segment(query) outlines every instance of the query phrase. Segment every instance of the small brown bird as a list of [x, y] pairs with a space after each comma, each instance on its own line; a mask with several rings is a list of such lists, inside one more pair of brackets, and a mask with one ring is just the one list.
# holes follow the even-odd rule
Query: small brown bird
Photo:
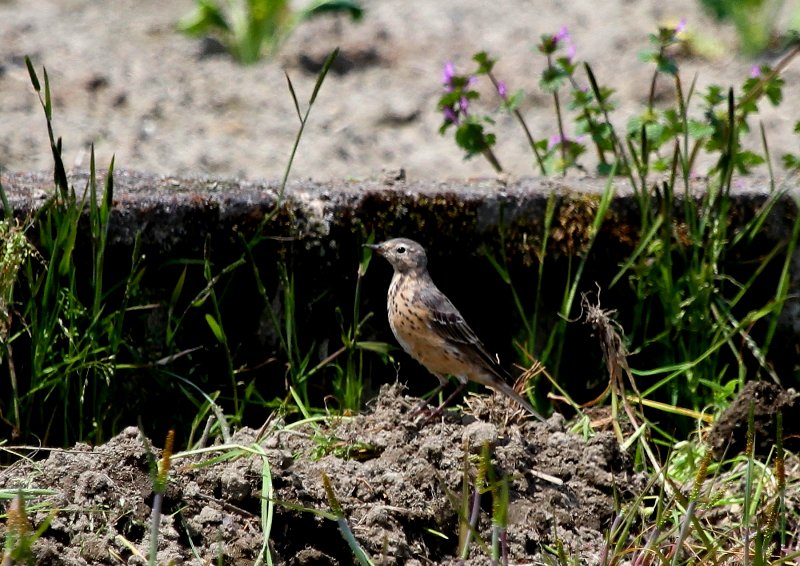
[[396, 238], [377, 244], [366, 245], [388, 260], [394, 268], [394, 274], [389, 288], [387, 308], [389, 322], [394, 335], [405, 351], [438, 378], [440, 383], [434, 394], [438, 394], [447, 384], [449, 374], [454, 376], [461, 382], [456, 391], [436, 410], [437, 414], [465, 387], [468, 379], [501, 392], [523, 407], [540, 421], [545, 419], [505, 381], [511, 377], [488, 352], [453, 304], [434, 284], [428, 272], [426, 251], [420, 244], [410, 239]]

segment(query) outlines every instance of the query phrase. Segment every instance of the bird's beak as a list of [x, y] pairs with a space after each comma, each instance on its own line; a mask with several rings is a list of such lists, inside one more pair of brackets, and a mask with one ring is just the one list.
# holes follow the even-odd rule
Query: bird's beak
[[383, 250], [381, 244], [364, 244], [363, 247], [366, 247], [375, 251], [380, 254], [382, 254]]

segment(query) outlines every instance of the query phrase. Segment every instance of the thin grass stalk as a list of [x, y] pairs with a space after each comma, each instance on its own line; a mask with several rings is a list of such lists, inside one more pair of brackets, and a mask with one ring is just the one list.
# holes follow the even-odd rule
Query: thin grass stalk
[[721, 159], [720, 176], [720, 189], [725, 196], [729, 196], [731, 191], [733, 174], [735, 168], [734, 164], [734, 160], [738, 147], [738, 130], [736, 126], [736, 107], [733, 87], [728, 89], [728, 115], [727, 119], [728, 129], [728, 136], [726, 148]]
[[263, 541], [255, 566], [260, 566], [263, 562], [268, 566], [273, 566], [273, 561], [269, 543], [273, 521], [275, 500], [272, 480], [271, 469], [267, 455], [263, 448], [258, 444], [253, 444], [252, 448], [260, 453], [262, 460], [262, 481], [260, 515], [261, 528], [263, 535]]
[[649, 552], [655, 554], [653, 547], [662, 532], [660, 528], [657, 524], [651, 531], [643, 548], [636, 553], [632, 562], [633, 566], [642, 566], [650, 563], [649, 556]]
[[[544, 176], [547, 174], [543, 160], [536, 146], [536, 143], [522, 114], [519, 110], [515, 108], [512, 113], [521, 127], [523, 131], [529, 146], [534, 154], [541, 175]], [[487, 71], [487, 75], [495, 88], [495, 92], [498, 92], [499, 84], [498, 80], [491, 71]]]
[[[649, 174], [650, 160], [650, 148], [648, 142], [647, 130], [645, 124], [642, 124], [640, 131], [640, 137], [641, 143], [640, 152], [640, 156], [637, 162], [637, 167], [639, 174], [640, 186], [646, 187]], [[635, 160], [635, 154], [632, 142], [629, 148]]]
[[754, 411], [755, 403], [751, 401], [748, 412], [745, 454], [747, 458], [742, 524], [743, 526], [743, 545], [742, 556], [743, 566], [748, 566], [750, 562], [750, 518], [752, 497], [755, 454], [755, 426]]
[[208, 291], [208, 297], [212, 312], [205, 315], [206, 321], [223, 350], [226, 365], [225, 369], [230, 381], [234, 415], [237, 419], [241, 419], [240, 402], [238, 388], [232, 353], [230, 349], [227, 333], [224, 326], [220, 304], [216, 292], [216, 286], [211, 282], [221, 280], [212, 274], [211, 243], [210, 238], [206, 238], [204, 249], [203, 273]]
[[[508, 257], [505, 251], [507, 247], [506, 240], [505, 224], [501, 220], [499, 232], [500, 262], [487, 252], [486, 257], [503, 282], [509, 287], [515, 310], [524, 328], [525, 336], [522, 347], [527, 351], [533, 351], [536, 342], [537, 322], [539, 303], [539, 295], [541, 287], [541, 281], [537, 281], [537, 291], [534, 303], [534, 307], [532, 321], [528, 316], [520, 294], [513, 282], [511, 276]], [[552, 217], [552, 209], [545, 217], [545, 227], [543, 231], [543, 238], [546, 243], [549, 233], [548, 214]], [[538, 254], [540, 276], [543, 271], [545, 255], [543, 242], [542, 251]], [[552, 192], [548, 198], [548, 209], [550, 209], [550, 203], [555, 200]]]
[[[791, 236], [788, 241], [784, 257], [784, 261], [778, 281], [777, 288], [775, 292], [775, 302], [779, 304], [785, 304], [789, 297], [790, 290], [792, 287], [792, 263], [798, 243], [800, 240], [800, 197], [793, 193], [794, 206], [795, 210], [794, 215], [795, 219], [793, 224]], [[780, 322], [781, 309], [776, 309], [768, 325], [765, 337], [762, 343], [762, 351], [766, 354], [773, 340]]]
[[493, 467], [491, 465], [488, 442], [485, 446], [487, 462], [487, 476], [486, 480], [492, 497], [492, 565], [499, 564], [508, 565], [507, 526], [507, 517], [509, 502], [509, 482], [506, 476], [496, 479]]
[[171, 429], [167, 434], [159, 465], [155, 464], [152, 473], [151, 481], [154, 493], [154, 498], [150, 521], [150, 544], [148, 556], [148, 562], [149, 566], [156, 566], [161, 517], [163, 501], [163, 496], [166, 491], [173, 452], [175, 431]]
[[42, 97], [41, 86], [29, 56], [25, 56], [25, 63], [34, 89], [39, 99], [45, 114], [48, 133], [54, 164], [54, 183], [63, 201], [68, 199], [70, 192], [66, 174], [61, 155], [61, 140], [56, 141], [52, 125], [52, 103], [49, 84], [49, 78], [45, 67], [43, 68], [44, 84], [44, 100]]
[[[465, 560], [469, 557], [470, 544], [473, 537], [477, 532], [477, 527], [480, 511], [480, 500], [482, 491], [488, 480], [488, 475], [491, 469], [490, 453], [488, 443], [485, 443], [482, 447], [473, 489], [471, 491], [471, 497], [465, 500], [465, 506], [467, 501], [471, 501], [469, 512], [467, 527], [460, 552], [460, 559]], [[468, 446], [465, 445], [463, 478], [466, 491], [465, 494], [469, 494], [469, 475]], [[467, 510], [465, 507], [465, 516]]]
[[684, 100], [682, 83], [679, 72], [674, 75], [674, 81], [676, 92], [676, 99], [678, 103], [678, 109], [679, 115], [682, 125], [682, 140], [675, 139], [679, 142], [679, 147], [683, 149], [678, 153], [681, 170], [681, 178], [684, 183], [684, 189], [688, 184], [690, 176], [689, 163], [690, 140], [689, 135], [689, 127], [688, 106], [694, 87], [694, 82], [690, 86], [690, 90], [686, 100]]
[[615, 516], [610, 527], [606, 532], [605, 541], [598, 563], [601, 566], [605, 566], [608, 564], [608, 560], [613, 539], [617, 530], [622, 523], [624, 516], [622, 513], [618, 512]]
[[[286, 354], [293, 385], [301, 389], [302, 408], [309, 404], [303, 372], [308, 362], [310, 353], [304, 358], [300, 358], [297, 335], [294, 329], [294, 297], [293, 282], [287, 272], [284, 264], [278, 265], [278, 276], [283, 294], [284, 314], [282, 323], [278, 318], [272, 307], [272, 302], [268, 294], [258, 267], [253, 256], [253, 249], [267, 238], [266, 228], [281, 210], [284, 202], [286, 189], [292, 166], [310, 114], [322, 85], [333, 62], [339, 54], [339, 48], [335, 48], [327, 57], [318, 75], [305, 112], [301, 111], [295, 90], [289, 75], [285, 74], [287, 83], [300, 124], [281, 182], [275, 206], [261, 221], [254, 235], [248, 239], [240, 235], [240, 240], [243, 246], [243, 255], [236, 263], [247, 261], [251, 266], [258, 293], [278, 337], [281, 350]], [[290, 391], [296, 394], [292, 386]]]
[[0, 164], [0, 202], [3, 207], [3, 215], [6, 220], [10, 220], [13, 216], [13, 212], [11, 209], [6, 192], [2, 184], [2, 176], [3, 168]]
[[[362, 325], [371, 317], [371, 312], [362, 321], [360, 313], [362, 280], [368, 268], [372, 255], [367, 248], [362, 248], [362, 257], [358, 267], [353, 302], [351, 323], [347, 332], [343, 331], [342, 342], [347, 355], [344, 371], [344, 388], [339, 390], [339, 394], [343, 401], [343, 409], [358, 410], [361, 404], [361, 397], [363, 389], [363, 351], [359, 346]], [[339, 323], [344, 327], [344, 320]]]
[[764, 156], [765, 156], [765, 162], [767, 166], [770, 186], [770, 193], [774, 192], [776, 187], [774, 173], [770, 153], [763, 121], [759, 120], [759, 124], [760, 134]]
[[775, 467], [775, 475], [777, 479], [778, 490], [773, 513], [773, 524], [777, 524], [777, 519], [779, 516], [780, 542], [775, 554], [780, 555], [786, 547], [787, 540], [787, 519], [785, 499], [786, 495], [786, 477], [785, 462], [784, 441], [783, 412], [779, 411], [776, 415], [776, 434]]
[[469, 557], [470, 545], [473, 535], [476, 531], [480, 512], [480, 494], [476, 483], [475, 489], [472, 492], [470, 500], [471, 502], [467, 527], [465, 542], [460, 552], [460, 559], [465, 560]]
[[542, 235], [542, 240], [540, 249], [539, 262], [534, 302], [534, 312], [532, 324], [534, 339], [529, 346], [532, 352], [535, 346], [536, 340], [536, 330], [540, 328], [539, 317], [541, 311], [542, 299], [542, 288], [544, 276], [545, 260], [547, 257], [547, 248], [552, 228], [552, 223], [555, 216], [556, 193], [552, 191], [548, 197], [546, 205]]
[[371, 566], [373, 563], [356, 539], [350, 527], [340, 503], [337, 498], [331, 482], [326, 473], [322, 472], [321, 474], [323, 485], [329, 505], [341, 534], [346, 541], [358, 563], [362, 566]]
[[[606, 124], [609, 128], [615, 149], [615, 156], [617, 160], [622, 162], [624, 174], [628, 176], [632, 188], [637, 199], [642, 197], [641, 193], [645, 188], [637, 185], [627, 156], [609, 116], [608, 109], [590, 65], [584, 62], [584, 68], [587, 74], [593, 93], [601, 108]], [[619, 168], [615, 166], [610, 175], [613, 178], [615, 171]]]
[[[566, 144], [565, 146], [566, 138], [564, 132], [564, 128], [561, 107], [557, 88], [553, 93], [553, 97], [559, 135], [559, 146], [561, 155], [563, 171], [562, 170], [562, 175], [566, 175]], [[553, 70], [552, 59], [551, 55], [547, 53], [547, 64], [549, 70]]]
[[[686, 194], [688, 195], [691, 176], [693, 167], [700, 149], [705, 141], [705, 137], [695, 140], [692, 145], [689, 134], [689, 121], [688, 110], [695, 91], [698, 77], [697, 72], [693, 77], [685, 101], [681, 95], [678, 95], [682, 105], [681, 117], [683, 124], [683, 133], [685, 156], [685, 160], [683, 172], [684, 188]], [[679, 90], [682, 94], [682, 82], [679, 75], [675, 75]]]
[[[574, 303], [585, 266], [597, 236], [604, 221], [614, 195], [614, 178], [615, 164], [607, 180], [593, 220], [589, 239], [583, 251], [583, 256], [579, 263], [571, 280], [567, 284], [565, 288], [560, 311], [561, 317], [555, 329], [551, 334], [541, 359], [549, 359], [548, 354], [556, 347], [553, 365], [553, 374], [557, 376], [564, 347], [564, 334], [568, 317]], [[569, 274], [573, 270], [569, 269]]]
[[486, 257], [496, 272], [505, 284], [510, 288], [511, 296], [516, 311], [519, 316], [524, 328], [526, 336], [525, 344], [530, 345], [533, 341], [535, 330], [535, 325], [528, 319], [526, 311], [523, 304], [521, 296], [511, 278], [508, 258], [505, 252], [506, 245], [505, 234], [502, 224], [499, 231], [500, 247], [500, 262], [487, 252]]
[[[311, 110], [315, 102], [320, 89], [333, 63], [337, 57], [340, 49], [337, 46], [328, 56], [324, 62], [320, 71], [309, 99], [307, 109], [300, 121], [300, 127], [296, 136], [284, 174], [281, 183], [281, 191], [279, 197], [283, 197], [289, 174], [301, 139]], [[299, 107], [293, 86], [287, 73], [286, 77], [289, 89], [292, 95], [295, 107], [299, 118], [300, 114]]]
[[673, 529], [666, 525], [675, 506], [675, 499], [682, 499], [680, 491], [673, 484], [666, 471], [671, 457], [671, 452], [667, 458], [665, 466], [656, 468], [657, 472], [653, 475], [646, 492], [650, 491], [652, 485], [658, 480], [659, 486], [659, 491], [656, 497], [656, 516], [654, 522], [655, 526], [642, 550], [637, 554], [633, 563], [636, 566], [641, 566], [651, 563], [647, 555], [652, 554], [659, 558], [662, 564], [667, 564], [668, 560], [657, 546], [658, 542], [667, 538]]

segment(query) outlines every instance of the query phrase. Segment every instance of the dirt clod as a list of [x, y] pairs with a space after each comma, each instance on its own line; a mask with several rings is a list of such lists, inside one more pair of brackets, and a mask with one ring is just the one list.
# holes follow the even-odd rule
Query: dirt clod
[[745, 449], [749, 415], [752, 405], [755, 436], [755, 446], [756, 454], [767, 455], [776, 442], [776, 417], [778, 413], [783, 413], [783, 435], [788, 449], [793, 450], [800, 448], [800, 421], [790, 416], [800, 414], [800, 394], [791, 389], [787, 390], [773, 383], [762, 381], [753, 381], [745, 384], [736, 399], [720, 416], [710, 434], [709, 442], [717, 458], [721, 457], [724, 452], [731, 456]]

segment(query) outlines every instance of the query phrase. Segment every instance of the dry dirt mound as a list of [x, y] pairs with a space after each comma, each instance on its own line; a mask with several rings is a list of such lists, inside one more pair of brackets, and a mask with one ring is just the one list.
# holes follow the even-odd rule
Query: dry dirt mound
[[[554, 415], [546, 424], [506, 422], [509, 409], [502, 400], [486, 397], [470, 401], [475, 415], [416, 427], [408, 416], [414, 401], [401, 396], [397, 386], [385, 389], [367, 414], [316, 426], [272, 427], [261, 435], [247, 428], [236, 433], [233, 441], [240, 446], [260, 445], [271, 469], [275, 506], [270, 543], [277, 564], [350, 564], [354, 558], [333, 521], [305, 509], [330, 511], [321, 476], [327, 474], [358, 541], [378, 564], [426, 564], [456, 562], [459, 514], [465, 463], [464, 449], [476, 454], [485, 441], [491, 442], [496, 472], [511, 478], [508, 541], [513, 560], [540, 558], [557, 535], [571, 554], [591, 563], [603, 547], [603, 531], [611, 524], [615, 497], [625, 501], [643, 488], [643, 481], [610, 435], [601, 433], [588, 441], [567, 431], [563, 418]], [[93, 564], [144, 563], [130, 548], [147, 553], [152, 492], [147, 451], [136, 429], [130, 428], [100, 447], [78, 446], [68, 451], [53, 451], [46, 459], [20, 462], [2, 471], [0, 486], [50, 490], [27, 500], [32, 522], [37, 526], [53, 511], [53, 522], [36, 545], [37, 564]], [[253, 564], [263, 544], [261, 522], [263, 458], [250, 452], [231, 459], [232, 448], [175, 458], [166, 497], [159, 546], [159, 563], [209, 564], [221, 558], [225, 564]], [[479, 530], [484, 540], [490, 540], [490, 497], [483, 497]], [[474, 544], [470, 563], [488, 563], [487, 553]], [[469, 458], [470, 481], [474, 480], [477, 459]]]

